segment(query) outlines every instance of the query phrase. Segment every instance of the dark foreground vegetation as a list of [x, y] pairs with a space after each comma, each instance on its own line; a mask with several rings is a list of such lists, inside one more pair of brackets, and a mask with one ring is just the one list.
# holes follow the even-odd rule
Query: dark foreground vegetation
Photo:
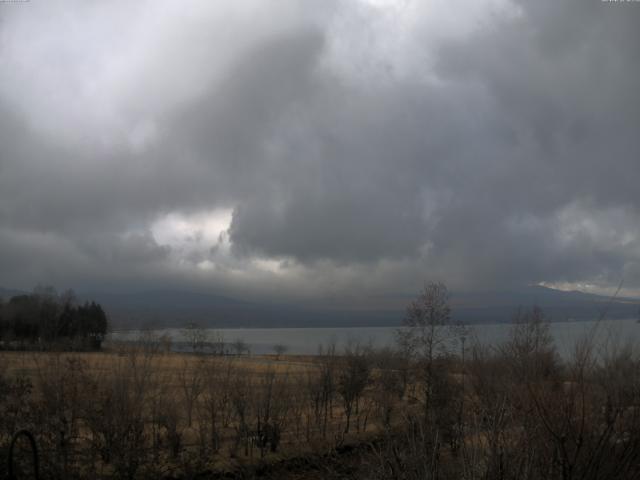
[[11, 350], [56, 349], [75, 350], [98, 350], [107, 332], [108, 324], [107, 316], [101, 306], [94, 302], [78, 303], [74, 293], [69, 290], [59, 295], [52, 287], [37, 287], [33, 293], [13, 296], [5, 303], [0, 297], [0, 349]]
[[[432, 283], [408, 309], [405, 328], [399, 333], [397, 349], [378, 351], [354, 343], [339, 353], [327, 346], [316, 357], [229, 357], [161, 353], [160, 343], [148, 336], [133, 348], [101, 353], [2, 353], [0, 359], [0, 448], [4, 457], [12, 434], [22, 428], [33, 433], [38, 444], [41, 478], [196, 478], [347, 479], [530, 479], [640, 479], [640, 359], [630, 347], [621, 348], [591, 336], [575, 346], [572, 356], [560, 360], [540, 309], [517, 313], [509, 338], [502, 345], [486, 347], [466, 338], [465, 330], [450, 324], [446, 288]], [[32, 465], [22, 443], [16, 450], [15, 467], [28, 476]], [[8, 475], [2, 464], [0, 478]]]

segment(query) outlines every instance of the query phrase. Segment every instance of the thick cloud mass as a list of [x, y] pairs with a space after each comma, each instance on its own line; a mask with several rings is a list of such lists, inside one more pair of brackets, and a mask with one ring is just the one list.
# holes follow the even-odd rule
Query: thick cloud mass
[[0, 285], [25, 288], [41, 282], [87, 289], [121, 290], [171, 286], [270, 298], [348, 298], [415, 291], [425, 279], [442, 279], [455, 288], [482, 289], [539, 283], [606, 289], [623, 279], [630, 292], [640, 292], [640, 93], [640, 4], [591, 1], [464, 1], [358, 2], [173, 2], [156, 0], [135, 2], [35, 2], [0, 5]]

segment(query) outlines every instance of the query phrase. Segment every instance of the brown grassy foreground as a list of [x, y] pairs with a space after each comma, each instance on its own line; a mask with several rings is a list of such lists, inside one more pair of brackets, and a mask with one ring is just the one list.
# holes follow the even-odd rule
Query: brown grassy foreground
[[[124, 350], [96, 353], [56, 353], [0, 352], [0, 448], [5, 451], [12, 433], [24, 427], [35, 434], [40, 450], [41, 478], [195, 478], [346, 479], [530, 479], [640, 479], [640, 360], [631, 348], [595, 349], [593, 340], [577, 345], [572, 359], [559, 360], [546, 326], [535, 313], [514, 326], [509, 340], [494, 349], [472, 344], [463, 359], [441, 349], [434, 330], [423, 330], [412, 348], [395, 351], [375, 351], [355, 345], [338, 355], [332, 348], [315, 357], [226, 357], [159, 353], [158, 347], [148, 343]], [[18, 463], [28, 470], [25, 453], [18, 451]]]
[[177, 476], [189, 478], [203, 472], [240, 472], [256, 464], [332, 451], [345, 443], [362, 441], [380, 429], [378, 414], [383, 405], [373, 396], [365, 393], [375, 375], [370, 353], [356, 347], [348, 357], [337, 356], [333, 350], [316, 357], [227, 357], [189, 354], [161, 353], [155, 345], [147, 344], [98, 353], [0, 352], [0, 446], [6, 448], [12, 433], [25, 428], [35, 435], [40, 448], [41, 470], [49, 478], [165, 478]]

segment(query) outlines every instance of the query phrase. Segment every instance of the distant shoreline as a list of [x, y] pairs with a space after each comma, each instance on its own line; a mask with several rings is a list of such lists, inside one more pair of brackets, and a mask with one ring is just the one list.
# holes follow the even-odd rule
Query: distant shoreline
[[[289, 326], [266, 325], [264, 326], [215, 326], [201, 325], [202, 329], [209, 330], [298, 330], [321, 329], [327, 330], [342, 329], [347, 329], [398, 328], [402, 327], [401, 323], [385, 325], [376, 324], [370, 325], [325, 325], [321, 326], [311, 325]], [[150, 331], [173, 330], [181, 330], [186, 327], [183, 325], [165, 325], [161, 326], [139, 327], [129, 327], [115, 328], [111, 329], [109, 333], [121, 333]], [[550, 324], [595, 322], [601, 319], [597, 317], [583, 318], [553, 319], [548, 320]], [[514, 323], [510, 320], [493, 321], [463, 322], [458, 324], [461, 325], [471, 327], [483, 325], [508, 325]], [[603, 321], [628, 321], [637, 319], [629, 317], [622, 317], [618, 318], [604, 318]]]

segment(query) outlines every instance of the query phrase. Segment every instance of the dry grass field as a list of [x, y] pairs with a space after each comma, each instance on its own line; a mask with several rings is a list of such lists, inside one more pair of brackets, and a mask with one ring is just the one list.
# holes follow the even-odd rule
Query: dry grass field
[[24, 428], [36, 435], [44, 469], [54, 477], [154, 478], [181, 475], [188, 477], [198, 471], [237, 471], [245, 466], [330, 451], [345, 444], [362, 442], [380, 430], [382, 411], [389, 417], [388, 399], [375, 394], [371, 380], [377, 375], [364, 352], [355, 352], [351, 358], [358, 360], [350, 369], [347, 358], [330, 353], [324, 356], [217, 356], [158, 352], [157, 347], [129, 346], [98, 352], [0, 352], [0, 376], [3, 382], [3, 419], [0, 440], [5, 447], [13, 431]]
[[[167, 373], [176, 373], [184, 367], [193, 368], [203, 364], [218, 366], [232, 362], [236, 367], [241, 368], [253, 373], [262, 373], [268, 371], [287, 374], [304, 374], [315, 368], [316, 362], [314, 356], [284, 356], [280, 359], [273, 355], [231, 356], [205, 356], [197, 354], [173, 353], [158, 353], [149, 356], [150, 367], [155, 370], [161, 370]], [[107, 349], [101, 352], [44, 352], [0, 351], [0, 363], [5, 374], [25, 375], [36, 379], [38, 370], [41, 366], [56, 361], [80, 361], [91, 370], [98, 371], [111, 369], [120, 362], [122, 358], [137, 353], [144, 356], [144, 350], [124, 347], [120, 349]]]
[[[330, 348], [318, 356], [223, 356], [165, 353], [154, 343], [129, 344], [95, 353], [73, 352], [0, 352], [0, 454], [5, 458], [12, 435], [23, 428], [34, 434], [39, 452], [41, 478], [60, 479], [274, 479], [440, 480], [463, 479], [587, 480], [640, 478], [640, 358], [633, 349], [598, 351], [587, 341], [576, 346], [574, 357], [563, 361], [557, 355], [546, 324], [535, 314], [514, 326], [507, 341], [492, 348], [472, 344], [464, 360], [453, 355], [435, 354], [426, 335], [421, 349], [408, 354], [400, 349], [379, 351], [355, 345], [339, 353]], [[30, 465], [28, 452], [18, 447], [15, 465], [27, 478]], [[0, 463], [0, 478], [7, 478], [6, 466]]]

